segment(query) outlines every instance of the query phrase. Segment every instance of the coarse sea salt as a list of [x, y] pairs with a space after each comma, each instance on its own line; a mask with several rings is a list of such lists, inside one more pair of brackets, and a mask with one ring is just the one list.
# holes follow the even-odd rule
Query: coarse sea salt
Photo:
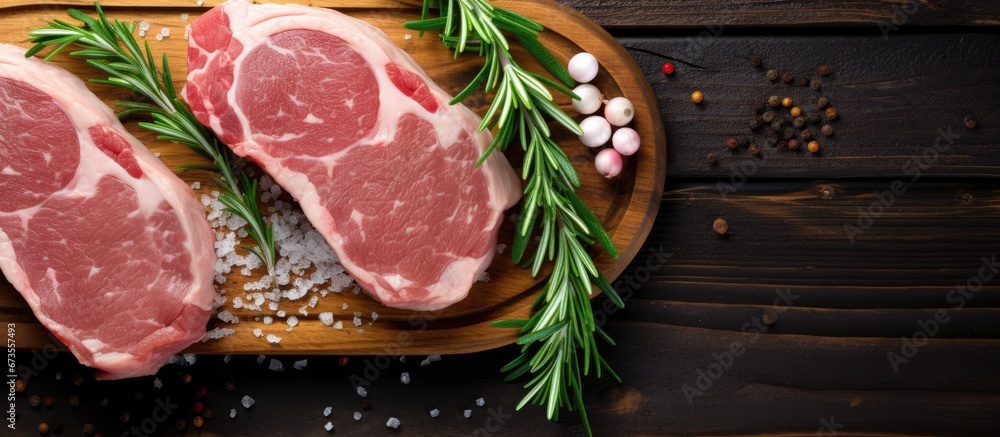
[[332, 413], [332, 407], [329, 406], [324, 408], [323, 413], [324, 417], [329, 417]]
[[227, 323], [234, 324], [239, 323], [239, 318], [230, 312], [231, 311], [225, 310], [217, 314], [217, 318], [222, 321]]
[[367, 397], [367, 392], [366, 388], [362, 386], [358, 386], [356, 389], [357, 394], [362, 398]]
[[252, 407], [255, 403], [255, 400], [251, 397], [249, 395], [245, 395], [241, 400], [241, 403], [244, 408], [248, 409]]
[[269, 365], [268, 369], [272, 371], [284, 371], [284, 369], [283, 365], [279, 360], [275, 359], [271, 359]]
[[194, 354], [183, 354], [183, 358], [186, 362], [188, 365], [192, 365], [196, 363], [198, 357]]
[[268, 334], [266, 338], [269, 343], [273, 344], [277, 344], [281, 342], [282, 338], [277, 336], [273, 334]]
[[331, 326], [334, 322], [334, 317], [332, 312], [324, 312], [319, 314], [319, 319], [323, 324], [327, 326]]
[[330, 431], [332, 431], [334, 427], [332, 423], [333, 422], [328, 422], [324, 425], [324, 429], [329, 432]]
[[307, 359], [302, 359], [304, 360], [298, 360], [293, 362], [293, 368], [296, 370], [302, 370], [306, 367], [308, 363]]
[[463, 414], [465, 418], [470, 418], [472, 414], [472, 410], [471, 409], [468, 409], [464, 410]]
[[232, 409], [231, 410], [229, 416], [231, 418], [235, 418], [237, 414], [237, 410], [234, 408]]
[[400, 426], [400, 421], [398, 418], [394, 417], [390, 417], [387, 422], [386, 426], [391, 428], [396, 429]]
[[359, 411], [355, 411], [353, 415], [354, 420], [359, 421], [361, 420], [362, 416], [362, 415]]
[[259, 355], [257, 358], [257, 362], [258, 364], [262, 364], [266, 359], [265, 355]]
[[485, 405], [485, 401], [483, 397], [477, 398], [475, 402], [477, 406], [482, 407]]
[[155, 378], [153, 382], [154, 388], [159, 389], [160, 389], [163, 387], [163, 383], [162, 382], [159, 378]]
[[228, 328], [217, 327], [207, 332], [201, 340], [201, 342], [218, 339], [229, 336], [235, 334], [235, 330]]
[[429, 415], [433, 418], [439, 417], [440, 411], [439, 409], [432, 409], [431, 411], [430, 409]]
[[410, 376], [408, 372], [402, 372], [400, 376], [400, 379], [401, 383], [405, 384], [409, 384], [411, 381]]
[[260, 328], [256, 328], [253, 330], [253, 334], [258, 338], [262, 337], [263, 335], [263, 333], [261, 329]]

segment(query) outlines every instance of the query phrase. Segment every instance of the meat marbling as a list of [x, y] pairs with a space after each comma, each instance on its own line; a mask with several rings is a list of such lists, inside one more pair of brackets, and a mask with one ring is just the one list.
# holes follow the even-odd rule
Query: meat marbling
[[152, 374], [173, 355], [204, 336], [214, 294], [214, 267], [213, 233], [191, 189], [123, 128], [111, 109], [90, 92], [82, 81], [62, 69], [24, 56], [24, 49], [0, 44], [0, 193], [0, 270], [26, 300], [39, 320], [84, 364], [98, 369], [98, 379], [114, 379]]
[[412, 59], [378, 29], [366, 23], [331, 10], [291, 5], [253, 5], [241, 0], [230, 0], [204, 14], [192, 25], [188, 56], [188, 81], [183, 93], [194, 114], [238, 154], [256, 162], [299, 201], [306, 215], [337, 253], [343, 266], [367, 292], [389, 306], [417, 310], [436, 310], [462, 299], [492, 260], [503, 211], [519, 200], [521, 188], [517, 175], [501, 153], [495, 153], [478, 169], [474, 164], [491, 139], [489, 133], [477, 133], [479, 118], [462, 105], [448, 106], [449, 98]]

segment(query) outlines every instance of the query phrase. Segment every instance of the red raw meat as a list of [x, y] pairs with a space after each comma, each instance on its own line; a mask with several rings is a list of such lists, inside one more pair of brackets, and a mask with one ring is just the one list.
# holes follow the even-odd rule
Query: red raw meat
[[24, 59], [24, 49], [0, 44], [0, 193], [0, 270], [26, 300], [39, 320], [74, 353], [81, 363], [98, 369], [98, 379], [114, 379], [153, 374], [176, 353], [204, 336], [214, 294], [214, 267], [213, 232], [193, 192], [122, 126], [111, 109], [90, 92], [82, 81], [65, 71], [35, 59]]
[[502, 154], [495, 153], [478, 169], [474, 164], [491, 139], [490, 134], [476, 132], [480, 119], [463, 105], [449, 106], [449, 96], [428, 78], [421, 68], [380, 30], [364, 22], [330, 10], [290, 5], [261, 4], [232, 0], [212, 9], [192, 24], [188, 55], [189, 76], [183, 95], [200, 121], [210, 127], [236, 154], [255, 161], [299, 201], [307, 217], [337, 253], [342, 265], [366, 291], [388, 306], [432, 311], [461, 300], [492, 260], [504, 210], [520, 199], [520, 180]]

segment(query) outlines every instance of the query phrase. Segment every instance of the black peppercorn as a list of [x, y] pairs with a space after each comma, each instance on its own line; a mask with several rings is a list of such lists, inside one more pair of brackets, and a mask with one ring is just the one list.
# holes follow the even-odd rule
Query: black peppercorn
[[971, 129], [975, 128], [977, 124], [976, 120], [970, 115], [969, 115], [965, 117], [964, 122], [965, 127]]
[[706, 155], [706, 160], [708, 164], [713, 166], [716, 165], [717, 161], [717, 156], [715, 153], [711, 152]]
[[85, 423], [82, 427], [82, 433], [87, 437], [91, 437], [95, 432], [95, 428], [93, 424], [89, 423]]
[[786, 139], [790, 139], [794, 137], [794, 129], [790, 128], [785, 128], [783, 131], [783, 137]]
[[819, 123], [821, 119], [818, 111], [810, 111], [808, 115], [807, 114], [808, 120], [809, 122], [814, 124]]
[[798, 140], [793, 138], [789, 140], [787, 145], [789, 150], [798, 150], [800, 145]]
[[747, 137], [743, 136], [742, 135], [739, 139], [738, 137], [738, 145], [741, 147], [747, 147], [748, 143], [749, 145], [749, 140]]
[[230, 392], [234, 390], [235, 388], [235, 383], [232, 381], [227, 381], [224, 385], [224, 387], [225, 391]]
[[823, 64], [819, 66], [818, 71], [820, 75], [826, 76], [830, 74], [831, 73], [831, 69], [828, 65], [824, 64]]
[[31, 407], [36, 409], [40, 407], [42, 403], [42, 398], [38, 395], [33, 395], [29, 397], [29, 404]]
[[79, 406], [80, 402], [80, 398], [78, 394], [73, 394], [69, 396], [68, 401], [69, 405], [74, 408]]
[[109, 406], [109, 399], [106, 397], [104, 397], [100, 399], [99, 404], [101, 407], [105, 407]]
[[750, 61], [753, 66], [759, 68], [762, 66], [762, 62], [763, 60], [761, 56], [760, 56], [755, 55], [750, 57]]
[[775, 113], [772, 111], [767, 111], [762, 114], [762, 120], [767, 123], [772, 123], [770, 122], [774, 121]]
[[128, 411], [123, 411], [120, 415], [120, 420], [122, 423], [126, 423], [130, 421], [130, 415]]
[[806, 130], [802, 130], [800, 134], [803, 140], [808, 140], [812, 138], [812, 134], [810, 130], [808, 129], [804, 129]]
[[726, 139], [725, 143], [726, 147], [730, 150], [736, 149], [737, 145], [738, 145], [737, 140], [737, 139], [733, 137], [730, 137]]
[[822, 109], [826, 107], [829, 103], [829, 99], [827, 97], [823, 96], [818, 98], [817, 103], [820, 109]]
[[787, 150], [788, 148], [788, 142], [786, 141], [779, 141], [777, 144], [778, 151], [779, 150]]
[[764, 111], [765, 107], [765, 102], [761, 101], [763, 100], [759, 100], [754, 103], [754, 107], [756, 112], [760, 112]]
[[76, 386], [80, 386], [83, 384], [84, 380], [82, 376], [83, 375], [74, 375], [72, 379], [72, 384]]
[[728, 231], [728, 224], [726, 220], [722, 218], [718, 218], [714, 220], [712, 228], [717, 235], [725, 235]]
[[770, 126], [773, 131], [777, 132], [781, 130], [782, 124], [780, 120], [774, 120], [771, 124]]
[[144, 399], [144, 394], [142, 391], [139, 391], [135, 392], [133, 397], [135, 401], [140, 401]]
[[760, 152], [759, 145], [756, 143], [750, 143], [748, 147], [748, 150], [750, 154], [754, 155], [758, 155]]
[[818, 91], [821, 89], [822, 85], [822, 81], [819, 79], [812, 79], [809, 83], [810, 88], [814, 90]]
[[776, 107], [780, 106], [781, 102], [781, 99], [777, 96], [770, 96], [768, 99], [768, 104], [772, 107]]
[[761, 121], [756, 117], [754, 117], [749, 120], [749, 124], [748, 124], [751, 130], [755, 130], [758, 129], [761, 125]]
[[838, 116], [838, 112], [835, 107], [830, 107], [825, 110], [825, 112], [826, 118], [830, 120], [835, 120]]
[[45, 395], [42, 400], [42, 404], [47, 408], [52, 408], [54, 404], [54, 398], [50, 395]]
[[773, 146], [773, 145], [777, 144], [778, 140], [778, 138], [776, 134], [772, 132], [765, 135], [765, 139], [767, 143]]
[[827, 125], [822, 126], [821, 131], [824, 135], [828, 136], [833, 135], [834, 131], [831, 125], [827, 124]]
[[55, 420], [50, 423], [50, 428], [52, 432], [56, 434], [60, 434], [63, 430], [63, 424], [59, 421]]
[[773, 312], [766, 312], [762, 315], [761, 320], [764, 324], [769, 326], [774, 324], [776, 320], [776, 318]]
[[178, 431], [182, 431], [186, 429], [187, 428], [187, 424], [185, 420], [183, 419], [178, 419], [175, 423], [175, 429]]
[[802, 117], [796, 117], [793, 121], [792, 123], [795, 128], [802, 128], [805, 124], [805, 119]]
[[211, 419], [214, 415], [214, 411], [210, 408], [205, 408], [202, 413], [202, 417], [206, 419]]
[[797, 85], [801, 86], [805, 86], [808, 85], [809, 81], [809, 79], [803, 76], [802, 76], [797, 79]]
[[766, 75], [767, 79], [771, 81], [774, 81], [778, 79], [778, 71], [775, 69], [771, 69], [767, 70]]
[[785, 71], [787, 72], [782, 73], [781, 77], [782, 81], [786, 83], [786, 84], [790, 84], [794, 82], [794, 77], [792, 73], [789, 71]]

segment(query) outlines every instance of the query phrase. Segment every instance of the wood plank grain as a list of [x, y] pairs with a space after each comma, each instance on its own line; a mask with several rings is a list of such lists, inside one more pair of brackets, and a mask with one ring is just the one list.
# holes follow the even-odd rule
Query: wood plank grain
[[[245, 291], [244, 284], [259, 279], [261, 271], [247, 277], [234, 270], [220, 289], [228, 300], [219, 311], [228, 310], [242, 320], [233, 336], [192, 346], [191, 352], [244, 353], [379, 353], [386, 347], [397, 347], [406, 353], [470, 352], [512, 343], [518, 332], [490, 327], [489, 322], [503, 318], [527, 318], [535, 294], [546, 273], [536, 279], [506, 256], [497, 256], [488, 271], [492, 280], [475, 284], [468, 298], [443, 310], [429, 313], [387, 308], [366, 295], [337, 290], [307, 308], [308, 297], [297, 301], [283, 300], [276, 310], [253, 311], [233, 307], [235, 297], [252, 300], [254, 293]], [[544, 34], [543, 41], [563, 61], [582, 50], [601, 55], [606, 69], [595, 81], [609, 94], [628, 96], [642, 109], [633, 123], [647, 145], [629, 164], [623, 174], [612, 181], [602, 177], [594, 170], [591, 150], [581, 145], [574, 134], [554, 130], [553, 138], [562, 145], [581, 176], [582, 185], [577, 192], [602, 221], [622, 255], [617, 259], [599, 255], [595, 262], [607, 277], [616, 277], [641, 246], [656, 213], [665, 173], [665, 146], [662, 125], [657, 122], [655, 97], [632, 58], [614, 39], [594, 23], [566, 7], [550, 1], [510, 1], [497, 3], [514, 7], [553, 30]], [[349, 5], [345, 11], [384, 30], [397, 45], [410, 54], [450, 95], [460, 92], [478, 71], [482, 60], [468, 55], [457, 62], [435, 37], [418, 38], [401, 24], [419, 17], [419, 9], [368, 2], [362, 7], [350, 1], [328, 2], [324, 5]], [[154, 51], [169, 56], [176, 89], [183, 87], [187, 46], [182, 29], [207, 8], [167, 8], [191, 4], [184, 2], [162, 2], [159, 8], [131, 7], [143, 1], [108, 5], [104, 9], [111, 19], [149, 22], [151, 35], [170, 27], [173, 36], [158, 42], [147, 36]], [[27, 32], [54, 18], [67, 19], [64, 7], [10, 6], [0, 20], [8, 30], [0, 42], [26, 45]], [[28, 307], [10, 285], [0, 281], [0, 322], [19, 321], [21, 340], [18, 347], [40, 347], [47, 342], [45, 330], [27, 315]], [[155, 139], [155, 135], [137, 126], [137, 120], [130, 120], [125, 126], [171, 167], [203, 161], [198, 155], [182, 146]], [[79, 59], [58, 56], [53, 62], [82, 77], [95, 77], [94, 70]], [[183, 172], [179, 174], [187, 183], [201, 182], [200, 195], [219, 190], [206, 172]], [[92, 84], [92, 90], [109, 105], [129, 96], [118, 88]], [[532, 71], [544, 71], [522, 48], [514, 47], [511, 53]], [[345, 324], [343, 331], [323, 325], [317, 315], [328, 311]], [[486, 111], [487, 97], [481, 91], [466, 102], [482, 115]], [[278, 312], [301, 317], [294, 333], [287, 333]], [[278, 347], [254, 335], [254, 328], [283, 337]], [[513, 220], [503, 222], [500, 241], [508, 245], [512, 238]], [[355, 313], [363, 313], [366, 324], [356, 327], [351, 323]], [[571, 109], [569, 96], [558, 95], [557, 104]], [[521, 159], [515, 147], [510, 150], [511, 161], [517, 168]], [[214, 319], [208, 329], [229, 326]], [[264, 324], [263, 316], [275, 317], [275, 325]], [[369, 324], [370, 315], [377, 312], [379, 321]], [[178, 12], [192, 11], [186, 22]]]
[[847, 25], [871, 28], [874, 33], [879, 32], [877, 23], [884, 21], [887, 26], [1000, 25], [1000, 4], [987, 0], [908, 1], [894, 0], [863, 0], [848, 2], [829, 0], [806, 1], [798, 0], [773, 0], [749, 2], [745, 0], [695, 1], [644, 0], [559, 0], [607, 27], [700, 26], [718, 26]]
[[[728, 179], [738, 173], [753, 178], [804, 178], [893, 177], [916, 174], [917, 168], [922, 175], [992, 177], [1000, 175], [1000, 75], [1000, 34], [984, 32], [935, 35], [891, 35], [887, 41], [880, 36], [801, 36], [763, 37], [721, 36], [696, 39], [673, 37], [619, 39], [638, 60], [658, 98], [668, 143], [668, 172], [671, 177], [704, 177]], [[831, 138], [819, 134], [817, 125], [808, 125], [823, 146], [820, 155], [779, 150], [765, 142], [766, 125], [752, 132], [748, 122], [754, 115], [754, 102], [773, 95], [791, 97], [806, 113], [818, 110], [817, 98], [825, 95], [839, 112]], [[822, 91], [766, 80], [765, 69], [771, 68], [809, 78], [816, 78], [819, 64], [828, 64], [834, 73], [822, 79]], [[729, 153], [724, 144], [726, 137], [752, 135], [762, 148], [761, 158], [750, 157], [744, 148]], [[662, 58], [640, 50], [670, 56], [699, 67], [675, 61], [677, 72], [671, 78], [661, 73]], [[700, 105], [691, 104], [690, 93], [701, 89], [706, 99]], [[755, 55], [763, 57], [764, 69], [753, 68], [748, 59]], [[709, 152], [719, 155], [718, 165], [710, 167], [705, 158]], [[975, 129], [965, 129], [964, 120], [970, 115], [978, 122]], [[939, 139], [944, 131], [958, 137], [945, 141]], [[788, 115], [788, 110], [778, 111], [778, 115]]]

